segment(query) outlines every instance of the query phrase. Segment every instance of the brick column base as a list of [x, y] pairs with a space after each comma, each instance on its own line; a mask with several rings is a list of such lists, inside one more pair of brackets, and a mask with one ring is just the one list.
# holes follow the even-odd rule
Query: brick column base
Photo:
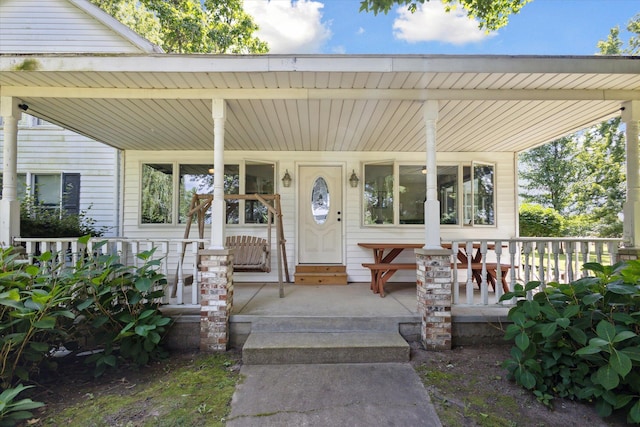
[[452, 282], [450, 260], [450, 250], [416, 249], [417, 271], [417, 288], [418, 312], [421, 318], [421, 343], [426, 350], [451, 350], [452, 336], [452, 325], [451, 308], [452, 296], [451, 292]]
[[618, 256], [618, 260], [621, 261], [639, 260], [640, 258], [640, 248], [620, 248], [619, 251]]
[[199, 250], [200, 262], [200, 280], [199, 285], [201, 300], [200, 335], [200, 350], [206, 352], [227, 351], [229, 341], [229, 319], [233, 302], [233, 250]]

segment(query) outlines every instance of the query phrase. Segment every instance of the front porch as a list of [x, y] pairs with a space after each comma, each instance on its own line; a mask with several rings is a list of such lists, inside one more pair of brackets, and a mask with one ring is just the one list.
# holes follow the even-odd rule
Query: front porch
[[[420, 340], [420, 317], [418, 313], [415, 283], [392, 283], [387, 286], [387, 297], [381, 298], [370, 290], [370, 283], [359, 282], [346, 285], [320, 285], [316, 286], [284, 284], [285, 298], [279, 298], [279, 288], [277, 283], [252, 282], [234, 284], [233, 307], [229, 322], [230, 347], [241, 348], [251, 331], [252, 324], [265, 320], [285, 320], [303, 323], [311, 321], [327, 325], [338, 322], [351, 324], [354, 330], [373, 324], [395, 325], [398, 332], [409, 342]], [[453, 335], [453, 345], [487, 344], [501, 342], [503, 325], [507, 320], [508, 306], [482, 305], [470, 306], [454, 305], [452, 309]], [[172, 349], [199, 349], [200, 306], [182, 307], [168, 306], [161, 311], [175, 318], [176, 322], [169, 334], [167, 344]], [[480, 290], [475, 296], [480, 302]]]

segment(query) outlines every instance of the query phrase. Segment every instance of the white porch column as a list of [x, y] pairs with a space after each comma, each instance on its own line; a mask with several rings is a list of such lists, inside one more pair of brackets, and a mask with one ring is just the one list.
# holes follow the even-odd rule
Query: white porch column
[[426, 134], [426, 200], [424, 206], [425, 238], [425, 244], [424, 249], [441, 249], [440, 234], [440, 205], [437, 196], [437, 173], [436, 150], [436, 123], [438, 118], [439, 108], [438, 101], [426, 101], [423, 105], [423, 113], [425, 122]]
[[0, 113], [3, 119], [4, 125], [3, 163], [2, 198], [0, 201], [0, 246], [5, 247], [12, 245], [14, 237], [19, 237], [20, 223], [20, 213], [19, 202], [17, 198], [17, 142], [18, 124], [21, 114], [18, 104], [19, 100], [12, 97], [0, 97]]
[[623, 232], [623, 236], [626, 246], [633, 248], [640, 248], [640, 156], [639, 141], [640, 101], [630, 101], [623, 104], [624, 109], [622, 113], [622, 119], [626, 126], [626, 166], [627, 184], [626, 201], [623, 208], [624, 215]]
[[224, 249], [225, 235], [225, 225], [226, 219], [224, 193], [224, 128], [226, 117], [226, 103], [224, 99], [212, 99], [212, 115], [214, 122], [214, 179], [213, 192], [212, 215], [211, 243], [209, 249]]

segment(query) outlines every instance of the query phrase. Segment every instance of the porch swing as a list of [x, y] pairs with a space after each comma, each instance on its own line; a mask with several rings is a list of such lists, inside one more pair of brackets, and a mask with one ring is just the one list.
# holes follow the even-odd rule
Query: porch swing
[[[234, 250], [234, 272], [271, 272], [271, 258], [272, 226], [275, 220], [277, 239], [276, 251], [277, 257], [279, 289], [280, 298], [284, 297], [283, 280], [283, 268], [286, 278], [286, 282], [290, 282], [283, 228], [280, 194], [264, 195], [255, 194], [247, 195], [227, 194], [224, 199], [241, 200], [252, 200], [261, 202], [267, 209], [267, 238], [245, 235], [226, 236], [225, 247]], [[204, 239], [205, 217], [206, 211], [211, 207], [213, 200], [213, 194], [193, 194], [188, 213], [184, 239], [188, 239], [194, 216], [198, 225], [198, 234], [200, 239]], [[182, 258], [183, 260], [187, 243], [183, 242]], [[201, 242], [198, 248], [203, 249], [205, 245]]]

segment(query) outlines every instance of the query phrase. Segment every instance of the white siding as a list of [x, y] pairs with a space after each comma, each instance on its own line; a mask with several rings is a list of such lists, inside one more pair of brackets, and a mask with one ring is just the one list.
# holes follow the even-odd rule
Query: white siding
[[65, 0], [0, 0], [0, 53], [47, 53], [51, 52], [62, 53], [138, 53], [142, 50], [128, 40], [69, 2]]
[[[340, 164], [344, 166], [344, 197], [343, 212], [345, 260], [350, 281], [370, 281], [369, 271], [362, 268], [361, 264], [373, 260], [370, 251], [358, 247], [356, 243], [365, 241], [412, 242], [424, 242], [424, 227], [418, 226], [363, 227], [361, 220], [362, 164], [369, 161], [392, 160], [400, 162], [412, 162], [426, 157], [425, 153], [327, 152], [264, 152], [230, 151], [225, 154], [225, 163], [259, 159], [276, 162], [276, 180], [277, 190], [281, 195], [285, 236], [290, 272], [293, 276], [296, 260], [296, 229], [297, 164]], [[442, 240], [470, 238], [503, 238], [516, 237], [516, 207], [513, 153], [495, 153], [438, 153], [438, 164], [456, 164], [462, 162], [470, 164], [472, 160], [496, 164], [496, 209], [497, 227], [485, 227], [441, 226]], [[123, 226], [125, 236], [139, 238], [183, 238], [185, 230], [185, 225], [139, 225], [140, 165], [145, 162], [188, 163], [200, 164], [214, 158], [212, 152], [192, 151], [175, 151], [151, 152], [145, 151], [127, 151], [125, 165], [124, 210]], [[272, 273], [236, 273], [236, 281], [277, 281], [277, 270], [274, 235], [273, 240]], [[246, 234], [266, 237], [266, 226], [239, 226], [227, 225], [227, 235]], [[415, 273], [400, 271], [394, 277], [394, 281], [414, 281]], [[293, 184], [288, 189], [281, 186], [281, 178], [287, 168], [293, 177]], [[351, 188], [347, 180], [353, 168], [361, 180], [357, 188]], [[397, 261], [412, 261], [413, 255], [408, 251]], [[192, 227], [191, 237], [197, 237], [197, 227]], [[205, 238], [210, 239], [210, 231], [207, 227]]]
[[[108, 236], [117, 235], [118, 213], [117, 164], [117, 151], [106, 145], [53, 125], [48, 124], [34, 127], [18, 127], [18, 150], [17, 169], [19, 174], [28, 173], [80, 173], [80, 210], [88, 210], [87, 215], [95, 220], [97, 227], [109, 227]], [[2, 162], [2, 150], [4, 133], [0, 131], [0, 162]]]

